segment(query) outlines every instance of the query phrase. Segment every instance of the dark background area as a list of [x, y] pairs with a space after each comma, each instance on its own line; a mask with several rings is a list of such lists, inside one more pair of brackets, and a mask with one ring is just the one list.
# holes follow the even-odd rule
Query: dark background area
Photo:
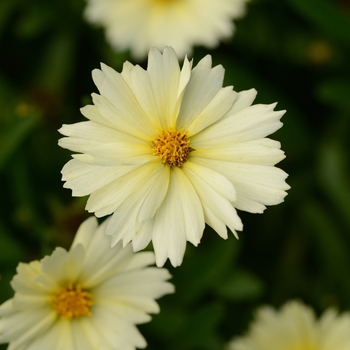
[[[256, 103], [278, 103], [276, 110], [288, 110], [282, 119], [284, 127], [270, 137], [281, 142], [287, 157], [278, 166], [290, 174], [287, 180], [291, 187], [284, 203], [267, 209], [263, 215], [240, 213], [245, 228], [238, 241], [231, 235], [226, 242], [208, 227], [198, 248], [188, 244], [184, 263], [176, 270], [167, 262], [177, 293], [160, 299], [161, 313], [154, 316], [153, 321], [140, 327], [151, 349], [211, 350], [220, 349], [231, 337], [243, 334], [257, 306], [266, 303], [277, 306], [292, 298], [302, 299], [319, 313], [331, 305], [343, 310], [350, 310], [350, 171], [349, 167], [350, 95], [350, 2], [337, 0], [252, 0], [248, 5], [247, 15], [238, 21], [235, 36], [212, 51], [196, 46], [193, 56], [195, 63], [208, 53], [212, 55], [214, 64], [222, 64], [226, 70], [225, 85], [234, 85], [237, 91], [256, 87], [258, 93]], [[83, 19], [84, 2], [80, 0], [1, 0], [0, 5], [0, 179], [1, 187], [0, 220], [0, 303], [14, 295], [9, 283], [19, 261], [28, 262], [50, 254], [56, 246], [69, 248], [77, 228], [88, 214], [84, 209], [86, 198], [72, 198], [70, 190], [63, 189], [60, 170], [70, 158], [70, 153], [56, 145], [60, 136], [57, 130], [64, 123], [72, 123], [84, 120], [78, 109], [91, 102], [90, 94], [97, 91], [91, 79], [91, 71], [103, 62], [120, 72], [125, 59], [146, 67], [146, 62], [135, 62], [127, 52], [115, 53], [106, 43], [103, 29], [89, 26]]]

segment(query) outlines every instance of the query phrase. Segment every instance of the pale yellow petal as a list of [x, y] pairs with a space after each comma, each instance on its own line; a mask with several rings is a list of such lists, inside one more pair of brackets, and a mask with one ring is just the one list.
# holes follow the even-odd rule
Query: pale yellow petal
[[66, 163], [61, 172], [63, 181], [66, 181], [63, 187], [72, 189], [73, 196], [83, 196], [88, 195], [102, 188], [136, 168], [136, 166], [104, 166], [88, 164], [75, 159], [73, 159]]
[[201, 239], [205, 225], [203, 210], [202, 205], [194, 188], [192, 184], [182, 170], [176, 167], [172, 170], [174, 173], [174, 181], [176, 178], [176, 184], [178, 193], [181, 201], [183, 212], [183, 216], [182, 220], [184, 220], [187, 240], [197, 247]]
[[183, 219], [183, 210], [174, 172], [171, 172], [171, 176], [168, 191], [162, 205], [157, 212], [155, 217], [154, 230], [152, 241], [156, 257], [156, 263], [158, 267], [163, 266], [168, 257], [174, 267], [181, 265], [186, 247], [186, 230], [185, 223]]
[[188, 126], [188, 136], [191, 137], [217, 121], [222, 118], [225, 113], [229, 110], [233, 103], [236, 97], [236, 92], [232, 91], [232, 87], [225, 87], [220, 90], [200, 114], [193, 120], [192, 124]]
[[165, 47], [162, 55], [156, 48], [151, 48], [149, 54], [148, 67], [147, 72], [148, 72], [153, 94], [155, 98], [155, 101], [158, 114], [160, 117], [160, 121], [163, 129], [174, 127], [176, 122], [176, 105], [180, 80], [180, 69], [177, 57], [175, 51], [169, 47]]
[[213, 68], [206, 67], [207, 63], [199, 64], [192, 70], [191, 78], [186, 87], [176, 124], [177, 128], [188, 130], [190, 126], [198, 116], [208, 105], [217, 94], [222, 87], [224, 75], [224, 70], [222, 66], [217, 66]]
[[260, 140], [255, 140], [246, 142], [232, 143], [220, 143], [219, 139], [217, 143], [218, 144], [207, 147], [198, 147], [195, 140], [190, 144], [195, 150], [191, 152], [191, 156], [219, 160], [241, 163], [247, 163], [259, 165], [268, 165], [273, 166], [285, 158], [284, 152], [280, 148], [279, 142], [274, 141], [271, 143], [273, 147], [266, 147], [267, 142], [259, 142], [267, 139]]
[[232, 204], [224, 197], [211, 187], [212, 186], [199, 176], [200, 175], [188, 167], [183, 167], [183, 170], [188, 177], [192, 183], [203, 205], [207, 206], [214, 215], [225, 223], [225, 225], [229, 227], [234, 234], [238, 230], [242, 230], [243, 226], [241, 221], [236, 212]]
[[286, 111], [275, 111], [273, 110], [276, 104], [270, 105], [255, 105], [242, 110], [217, 122], [191, 138], [191, 141], [195, 144], [197, 148], [214, 146], [220, 144], [250, 141], [263, 138], [279, 129], [283, 125], [280, 121], [280, 119]]

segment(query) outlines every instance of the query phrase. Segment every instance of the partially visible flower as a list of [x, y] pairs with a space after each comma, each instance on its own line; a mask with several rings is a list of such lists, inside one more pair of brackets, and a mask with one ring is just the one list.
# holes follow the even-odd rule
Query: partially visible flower
[[313, 310], [309, 307], [298, 301], [290, 301], [283, 306], [280, 311], [267, 306], [260, 308], [257, 313], [255, 321], [251, 325], [249, 330], [246, 336], [235, 339], [229, 343], [226, 350], [350, 350], [350, 313], [347, 312], [340, 315], [335, 310], [331, 308], [325, 311], [319, 319], [317, 319]]
[[87, 0], [87, 6], [85, 12], [85, 16], [88, 21], [105, 27], [107, 39], [114, 48], [118, 51], [129, 49], [135, 58], [142, 58], [146, 56], [151, 46], [156, 46], [160, 51], [166, 46], [173, 46], [179, 57], [183, 58], [186, 54], [190, 54], [194, 45], [201, 45], [212, 48], [216, 46], [221, 39], [230, 37], [233, 33], [235, 28], [233, 19], [242, 17], [245, 13], [246, 0], [114, 0]]
[[130, 246], [123, 249], [119, 243], [115, 249], [111, 249], [109, 240], [104, 233], [108, 220], [98, 227], [97, 218], [91, 217], [80, 226], [71, 248], [68, 252], [62, 248], [56, 248], [51, 256], [47, 256], [40, 261], [18, 264], [17, 273], [11, 283], [16, 295], [0, 306], [0, 343], [10, 343], [9, 349], [24, 350], [39, 350], [43, 349], [72, 350], [82, 349], [87, 350], [129, 350], [146, 347], [146, 342], [135, 325], [150, 321], [149, 313], [159, 313], [159, 305], [153, 300], [174, 291], [173, 285], [165, 281], [171, 277], [167, 270], [147, 266], [154, 263], [154, 254], [150, 252], [134, 254]]
[[101, 70], [93, 70], [93, 79], [101, 94], [92, 94], [94, 105], [85, 106], [81, 111], [89, 120], [71, 125], [64, 125], [59, 131], [66, 137], [59, 140], [60, 146], [82, 154], [75, 154], [62, 170], [64, 187], [73, 189], [73, 196], [90, 195], [85, 209], [99, 217], [114, 213], [105, 233], [112, 236], [112, 246], [121, 240], [124, 246], [131, 241], [135, 251], [143, 249], [152, 241], [156, 255], [156, 264], [161, 267], [168, 257], [174, 266], [181, 265], [187, 241], [197, 246], [201, 239], [206, 222], [222, 237], [228, 238], [226, 225], [234, 234], [243, 227], [235, 208], [253, 213], [262, 213], [267, 205], [274, 205], [282, 202], [289, 187], [285, 181], [287, 174], [273, 165], [285, 158], [278, 142], [265, 137], [283, 126], [280, 120], [285, 111], [274, 111], [275, 105], [251, 105], [257, 93], [254, 89], [237, 93], [230, 87], [223, 88], [224, 69], [221, 65], [212, 68], [211, 57], [206, 55], [193, 70], [190, 63], [186, 58], [181, 71], [173, 48], [165, 48], [163, 55], [156, 49], [151, 49], [147, 71], [126, 61], [121, 75], [102, 63]]

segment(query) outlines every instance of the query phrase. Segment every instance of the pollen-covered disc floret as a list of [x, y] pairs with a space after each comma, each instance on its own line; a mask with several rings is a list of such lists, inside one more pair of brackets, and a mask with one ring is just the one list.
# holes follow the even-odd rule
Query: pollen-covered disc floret
[[348, 350], [350, 342], [350, 312], [340, 314], [333, 308], [327, 309], [318, 319], [313, 309], [298, 301], [289, 301], [278, 310], [268, 306], [261, 307], [257, 312], [256, 317], [245, 336], [237, 337], [227, 344], [226, 350], [315, 350]]
[[147, 71], [126, 61], [120, 74], [102, 63], [101, 70], [93, 70], [93, 79], [100, 93], [92, 95], [93, 105], [84, 106], [81, 111], [88, 121], [63, 126], [59, 131], [66, 137], [59, 140], [59, 145], [75, 152], [72, 159], [62, 168], [62, 178], [65, 182], [64, 187], [72, 189], [74, 197], [90, 195], [85, 208], [99, 217], [113, 214], [105, 232], [111, 236], [111, 246], [121, 241], [124, 246], [131, 242], [135, 252], [143, 249], [152, 241], [158, 266], [162, 266], [169, 257], [173, 266], [181, 265], [187, 240], [197, 247], [207, 223], [225, 240], [228, 236], [227, 227], [235, 236], [244, 227], [235, 209], [247, 211], [251, 213], [262, 213], [268, 205], [274, 205], [282, 202], [289, 187], [285, 181], [287, 174], [275, 165], [285, 157], [279, 142], [266, 137], [283, 126], [280, 120], [285, 111], [274, 111], [276, 104], [266, 105], [252, 105], [256, 95], [255, 89], [236, 93], [231, 86], [223, 88], [224, 70], [222, 66], [212, 67], [211, 56], [206, 56], [194, 67], [186, 57], [181, 70], [174, 50], [167, 46], [161, 54], [155, 47], [150, 50]]
[[28, 264], [20, 263], [17, 268], [17, 272], [11, 283], [15, 293], [13, 298], [0, 305], [0, 343], [9, 343], [9, 349], [20, 349], [37, 350], [41, 349], [130, 350], [145, 348], [147, 344], [135, 325], [150, 321], [150, 313], [159, 313], [159, 307], [155, 299], [174, 291], [174, 286], [166, 281], [171, 277], [167, 270], [148, 266], [155, 263], [155, 258], [152, 252], [133, 253], [130, 245], [124, 248], [119, 243], [113, 250], [110, 246], [110, 239], [104, 234], [109, 218], [99, 226], [96, 217], [91, 217], [80, 225], [70, 251], [57, 247], [52, 254], [39, 261], [34, 261]]
[[163, 163], [165, 163], [171, 166], [181, 167], [182, 164], [187, 161], [187, 159], [192, 150], [190, 146], [190, 139], [187, 137], [186, 132], [180, 132], [176, 130], [170, 130], [168, 131], [162, 131], [160, 135], [152, 142], [152, 147], [154, 154], [159, 156]]
[[55, 295], [53, 302], [53, 306], [59, 316], [65, 317], [70, 319], [88, 315], [89, 316], [91, 315], [90, 306], [93, 304], [91, 294], [87, 291], [81, 288], [80, 284], [73, 285], [71, 282], [69, 285]]

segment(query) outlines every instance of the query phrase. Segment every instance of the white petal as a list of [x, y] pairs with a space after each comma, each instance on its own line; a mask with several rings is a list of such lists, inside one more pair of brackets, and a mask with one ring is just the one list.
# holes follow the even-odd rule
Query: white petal
[[63, 282], [64, 283], [70, 282], [75, 283], [77, 279], [81, 272], [82, 266], [83, 268], [82, 262], [85, 258], [85, 250], [81, 244], [79, 244], [67, 252], [64, 249], [57, 247], [51, 256], [47, 256], [41, 260], [42, 269], [41, 273], [35, 280], [39, 283], [46, 287], [50, 283], [55, 282], [59, 284]]
[[137, 324], [148, 322], [151, 320], [151, 316], [147, 313], [141, 309], [127, 303], [123, 299], [118, 296], [112, 297], [113, 298], [104, 297], [96, 299], [96, 295], [94, 298], [98, 304], [99, 307], [102, 307], [108, 310], [117, 318], [119, 318], [127, 322]]
[[[131, 106], [126, 106], [113, 104], [106, 98], [104, 96], [93, 93], [92, 96], [93, 102], [96, 107], [101, 115], [111, 123], [113, 124], [114, 129], [118, 130], [124, 133], [127, 133], [138, 138], [145, 140], [151, 141], [153, 139], [146, 132], [147, 129], [143, 130], [136, 127], [133, 119], [138, 118], [143, 114], [142, 110], [141, 112], [134, 111]], [[136, 116], [132, 117], [131, 114], [136, 113]], [[127, 107], [131, 107], [128, 110]]]
[[33, 280], [40, 274], [41, 270], [41, 265], [39, 261], [33, 261], [28, 264], [26, 263], [19, 263], [17, 267], [17, 273], [12, 280], [11, 283], [12, 288], [16, 291], [25, 294], [30, 294], [34, 295], [38, 293], [43, 294], [40, 288]]
[[238, 112], [241, 110], [246, 108], [250, 106], [256, 98], [257, 92], [255, 89], [252, 89], [243, 91], [237, 93], [236, 98], [231, 108], [226, 114], [223, 118], [225, 118]]
[[86, 151], [86, 153], [94, 158], [92, 164], [99, 165], [109, 166], [130, 165], [140, 165], [145, 163], [154, 159], [154, 157], [151, 152], [151, 148], [150, 145], [145, 145], [141, 143], [136, 143], [132, 141], [127, 141], [119, 140], [116, 142], [103, 144]]
[[88, 119], [93, 122], [103, 125], [112, 129], [115, 129], [115, 124], [104, 117], [103, 116], [99, 111], [95, 105], [86, 105], [80, 109], [80, 112]]
[[112, 276], [117, 274], [124, 270], [129, 263], [131, 259], [132, 250], [130, 246], [123, 249], [120, 244], [113, 248], [110, 247], [110, 241], [107, 236], [103, 235], [98, 237], [100, 241], [104, 241], [103, 246], [95, 244], [98, 248], [89, 254], [90, 259], [87, 259], [80, 277], [82, 287], [86, 289], [94, 289]]
[[212, 67], [212, 59], [211, 55], [207, 54], [209, 55], [207, 55], [198, 62], [197, 67], [209, 68], [210, 70]]
[[54, 323], [57, 316], [54, 312], [47, 307], [38, 309], [21, 312], [17, 312], [0, 320], [0, 343], [9, 342], [15, 340], [19, 346], [31, 341], [37, 337], [42, 336]]
[[[219, 235], [221, 237], [224, 239], [228, 239], [227, 228], [224, 222], [220, 220], [217, 216], [215, 216], [211, 210], [203, 203], [203, 207], [205, 218], [205, 222], [215, 230]], [[234, 233], [236, 236], [235, 232]]]
[[202, 236], [205, 225], [204, 216], [202, 206], [197, 194], [188, 178], [181, 169], [174, 167], [173, 171], [175, 174], [174, 179], [176, 179], [176, 186], [177, 186], [182, 205], [183, 213], [183, 219], [185, 223], [186, 237], [188, 241], [197, 246]]
[[62, 180], [66, 181], [64, 188], [71, 188], [74, 196], [84, 196], [96, 191], [135, 169], [135, 166], [104, 166], [87, 164], [76, 159], [72, 159], [64, 166], [61, 172], [62, 174]]
[[229, 110], [232, 104], [236, 97], [236, 92], [232, 91], [232, 87], [226, 87], [219, 90], [219, 91], [202, 112], [195, 118], [190, 126], [188, 126], [188, 136], [191, 137], [204, 129], [210, 125], [214, 124], [218, 120]]
[[285, 112], [286, 111], [273, 111], [276, 104], [270, 105], [256, 105], [249, 107], [223, 119], [212, 125], [198, 134], [194, 136], [191, 139], [198, 149], [202, 147], [210, 147], [218, 144], [237, 142], [242, 142], [260, 139], [278, 130], [282, 125], [280, 119]]
[[200, 177], [218, 193], [229, 201], [232, 202], [236, 200], [236, 191], [234, 187], [230, 181], [219, 173], [207, 167], [204, 167], [200, 165], [190, 161], [183, 164], [183, 169], [189, 169]]
[[2, 304], [0, 306], [0, 317], [4, 318], [4, 317], [12, 314], [13, 312], [14, 314], [13, 303], [13, 298], [9, 299]]
[[[273, 205], [281, 203], [286, 195], [286, 192], [290, 187], [285, 181], [288, 175], [280, 169], [275, 167], [219, 161], [192, 157], [191, 161], [214, 169], [229, 179], [235, 187], [237, 194], [237, 199], [234, 203], [235, 207], [244, 210], [252, 212], [254, 206], [245, 201], [241, 202], [241, 198], [247, 199], [262, 204], [255, 207], [257, 209], [263, 209], [265, 205]], [[255, 211], [259, 213], [263, 211]], [[247, 208], [245, 205], [247, 203]]]
[[[141, 207], [147, 196], [154, 186], [160, 176], [164, 171], [161, 165], [154, 173], [147, 178], [145, 180], [141, 187], [134, 193], [131, 192], [129, 196], [124, 201], [115, 211], [111, 219], [108, 224], [106, 234], [113, 236], [112, 242], [112, 246], [119, 242], [119, 240], [123, 239], [123, 247], [132, 240], [136, 232], [137, 217]], [[159, 201], [154, 203], [148, 203], [152, 206], [160, 206]]]
[[154, 129], [153, 137], [156, 137], [156, 131], [162, 129], [162, 125], [161, 120], [162, 116], [158, 112], [156, 100], [158, 98], [153, 93], [150, 78], [148, 72], [139, 66], [135, 66], [131, 73], [131, 77], [132, 89], [137, 100], [144, 112], [147, 117], [153, 125]]
[[152, 240], [156, 257], [156, 263], [158, 267], [163, 266], [163, 265], [168, 257], [174, 267], [179, 266], [182, 262], [186, 246], [186, 232], [181, 199], [174, 171], [170, 171], [171, 175], [168, 192], [163, 202], [155, 216], [154, 231]]
[[217, 66], [211, 69], [204, 65], [198, 64], [192, 71], [190, 80], [186, 87], [177, 121], [177, 128], [188, 130], [190, 126], [201, 112], [203, 111], [219, 91], [222, 87], [224, 74], [224, 70], [222, 66]]
[[[140, 269], [144, 268], [155, 263], [155, 256], [153, 252], [151, 252], [145, 251], [147, 252], [143, 252], [136, 254], [138, 255], [130, 253], [131, 257], [131, 258], [127, 266], [124, 267], [124, 271], [128, 271]], [[165, 279], [169, 279], [171, 276], [169, 273]]]
[[49, 294], [44, 292], [38, 288], [35, 292], [36, 293], [21, 293], [15, 294], [15, 296], [13, 299], [13, 305], [14, 309], [21, 310], [19, 309], [25, 310], [38, 309], [44, 307], [49, 303], [51, 303], [53, 297]]
[[53, 333], [54, 333], [53, 337], [54, 341], [53, 342], [57, 348], [57, 349], [74, 350], [76, 349], [75, 345], [74, 345], [72, 332], [71, 325], [70, 326], [71, 321], [67, 319], [61, 318], [59, 318], [53, 328]]
[[189, 81], [191, 76], [192, 62], [193, 61], [189, 62], [186, 56], [183, 63], [183, 66], [181, 70], [179, 84], [178, 88], [177, 97], [178, 98], [183, 95], [183, 93]]
[[134, 198], [134, 196], [129, 197], [117, 208], [112, 217], [107, 227], [106, 235], [112, 236], [111, 242], [111, 246], [114, 247], [121, 240], [124, 248], [134, 237], [136, 233], [136, 225], [137, 221], [136, 218], [143, 199], [145, 195], [145, 191], [142, 191], [142, 193], [139, 193], [137, 198]]
[[175, 126], [176, 115], [175, 112], [180, 79], [180, 69], [177, 57], [175, 51], [169, 47], [165, 47], [164, 50], [163, 55], [155, 48], [151, 48], [149, 53], [148, 68], [147, 70], [149, 74], [152, 90], [154, 95], [158, 113], [163, 130], [164, 129]]
[[91, 194], [87, 203], [86, 208], [89, 212], [94, 212], [104, 208], [111, 205], [114, 205], [114, 210], [130, 195], [135, 191], [136, 191], [144, 184], [144, 179], [148, 178], [162, 166], [159, 162], [155, 163], [146, 164], [137, 168], [107, 185], [95, 192]]
[[73, 151], [82, 153], [101, 144], [117, 142], [121, 140], [126, 141], [133, 142], [137, 144], [149, 145], [149, 143], [114, 129], [95, 122], [87, 121], [89, 122], [82, 122], [69, 125], [64, 125], [58, 131], [62, 134], [69, 137], [58, 140], [61, 147], [69, 149]]
[[122, 70], [121, 75], [124, 79], [126, 83], [127, 83], [129, 87], [133, 92], [134, 94], [133, 88], [132, 90], [132, 85], [131, 81], [132, 77], [132, 70], [133, 70], [135, 66], [131, 63], [129, 61], [125, 61], [123, 65], [123, 69]]
[[107, 310], [103, 308], [96, 308], [94, 311], [94, 317], [90, 320], [93, 322], [94, 326], [99, 332], [101, 334], [101, 338], [105, 340], [109, 345], [113, 349], [117, 348], [118, 349], [133, 350], [137, 347], [145, 347], [146, 343], [144, 339], [135, 326], [118, 318], [115, 318], [113, 314]]
[[80, 244], [84, 247], [85, 251], [86, 251], [89, 246], [94, 235], [98, 227], [98, 222], [96, 218], [97, 217], [92, 216], [87, 219], [80, 225], [74, 238], [73, 242], [71, 246], [71, 249]]
[[160, 173], [158, 178], [154, 182], [151, 187], [149, 192], [146, 196], [139, 211], [138, 216], [138, 221], [142, 223], [154, 217], [156, 212], [162, 203], [168, 190], [168, 188], [170, 177], [170, 167], [165, 165]]
[[191, 145], [195, 150], [191, 152], [191, 156], [205, 158], [242, 163], [247, 163], [259, 165], [274, 165], [281, 161], [285, 156], [283, 151], [279, 149], [281, 145], [276, 141], [270, 140], [273, 147], [268, 147], [264, 146], [269, 142], [260, 142], [267, 139], [263, 139], [261, 140], [257, 140], [241, 143], [226, 143], [220, 144], [220, 140], [218, 140], [217, 145], [209, 147], [197, 147], [195, 140]]
[[143, 223], [138, 223], [138, 224], [136, 228], [136, 232], [137, 232], [132, 241], [132, 245], [134, 252], [140, 251], [141, 250], [147, 247], [147, 246], [150, 242], [152, 238], [154, 227], [154, 218], [153, 218]]
[[[174, 290], [173, 286], [165, 281], [171, 277], [170, 273], [165, 269], [161, 269], [155, 267], [151, 268], [147, 268], [132, 270], [125, 273], [116, 274], [95, 288], [93, 292], [97, 304], [103, 303], [105, 299], [116, 300], [120, 300], [124, 298], [124, 296], [130, 297], [131, 296], [138, 296], [144, 298], [156, 299]], [[150, 310], [143, 310], [147, 312], [153, 312]]]
[[100, 336], [87, 317], [83, 317], [77, 320], [73, 320], [70, 322], [71, 332], [73, 340], [74, 348], [75, 349], [93, 350], [98, 349], [98, 346], [101, 345], [101, 338]]
[[203, 204], [203, 206], [206, 205], [215, 216], [221, 220], [230, 228], [233, 233], [235, 233], [235, 230], [242, 230], [243, 226], [241, 221], [236, 212], [236, 211], [230, 202], [211, 187], [209, 183], [205, 182], [205, 180], [201, 178], [200, 173], [198, 174], [188, 167], [183, 167], [183, 170], [190, 180], [198, 194], [199, 197]]
[[132, 125], [137, 128], [139, 132], [149, 134], [147, 133], [152, 133], [153, 128], [146, 117], [144, 119], [144, 114], [138, 103], [132, 91], [124, 79], [122, 75], [101, 62], [101, 70], [95, 69], [92, 73], [94, 81], [99, 90], [101, 95], [108, 99], [108, 100], [115, 108], [118, 112], [119, 122], [122, 120]]

